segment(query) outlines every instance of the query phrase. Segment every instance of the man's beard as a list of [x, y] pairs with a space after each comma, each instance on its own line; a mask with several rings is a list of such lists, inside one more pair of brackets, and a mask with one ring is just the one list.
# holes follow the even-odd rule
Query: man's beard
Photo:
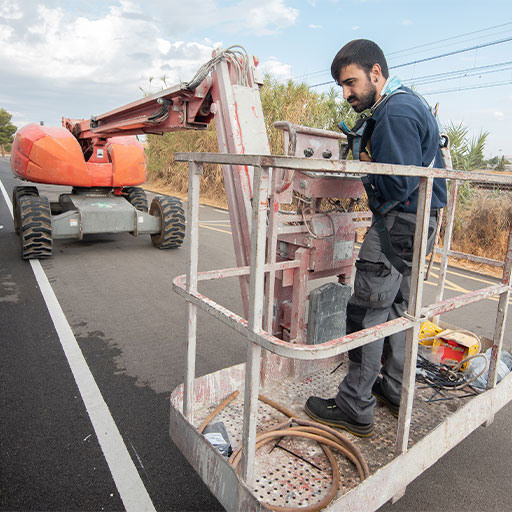
[[[351, 105], [355, 112], [359, 113], [363, 111], [372, 107], [375, 102], [376, 92], [376, 88], [369, 79], [366, 89], [361, 94], [357, 95], [351, 95], [347, 100]], [[351, 103], [356, 100], [356, 103]]]

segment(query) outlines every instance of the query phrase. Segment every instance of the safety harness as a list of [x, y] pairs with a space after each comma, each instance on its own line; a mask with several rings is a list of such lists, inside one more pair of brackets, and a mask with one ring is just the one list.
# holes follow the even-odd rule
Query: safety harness
[[[377, 199], [374, 188], [370, 180], [369, 174], [361, 177], [367, 195], [369, 207], [373, 214], [376, 228], [378, 233], [383, 253], [394, 267], [402, 274], [406, 276], [410, 274], [411, 270], [406, 261], [397, 254], [392, 245], [390, 235], [385, 222], [385, 215], [396, 207], [401, 201], [392, 200], [381, 202]], [[349, 147], [352, 151], [354, 159], [359, 159], [360, 153], [365, 150], [367, 144], [370, 139], [376, 124], [374, 116], [387, 102], [393, 96], [397, 94], [412, 94], [418, 97], [430, 112], [430, 108], [424, 99], [419, 94], [399, 89], [387, 95], [379, 102], [371, 108], [370, 115], [362, 115], [351, 130], [343, 121], [339, 122], [338, 126], [343, 133], [347, 136]], [[432, 168], [435, 160], [435, 156], [428, 167]], [[410, 193], [412, 193], [420, 186], [419, 185]]]

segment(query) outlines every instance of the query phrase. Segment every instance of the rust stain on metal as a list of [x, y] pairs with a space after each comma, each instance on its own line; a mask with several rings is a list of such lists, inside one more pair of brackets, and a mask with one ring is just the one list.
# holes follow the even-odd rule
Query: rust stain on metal
[[[299, 458], [278, 449], [271, 449], [275, 444], [270, 444], [258, 451], [255, 463], [255, 481], [252, 492], [256, 499], [278, 506], [305, 506], [319, 500], [329, 486], [331, 476], [329, 466], [319, 446], [310, 441], [284, 438], [280, 444], [314, 464], [318, 469]], [[270, 379], [261, 392], [289, 409], [300, 418], [308, 419], [303, 410], [306, 399], [312, 394], [320, 396], [330, 396], [335, 393], [339, 382], [344, 376], [343, 368], [330, 376], [323, 368], [304, 378], [286, 377]], [[394, 459], [394, 445], [397, 420], [391, 416], [385, 407], [378, 405], [375, 412], [376, 434], [369, 438], [360, 438], [346, 434], [362, 451], [372, 474]], [[427, 403], [433, 391], [418, 384], [415, 393], [409, 448], [431, 432], [445, 419], [469, 402], [471, 397], [449, 402]], [[222, 399], [236, 389], [243, 390], [244, 374], [242, 364], [237, 367], [227, 368], [217, 373], [218, 378], [214, 380], [207, 376], [200, 378], [210, 381], [205, 384], [198, 382], [200, 388], [209, 389], [213, 392], [209, 397], [207, 393], [196, 394], [198, 400], [194, 424], [196, 429]], [[222, 421], [227, 428], [233, 448], [238, 448], [241, 444], [244, 403], [242, 393], [216, 417], [215, 421]], [[344, 457], [336, 456], [342, 476], [339, 492], [342, 496], [359, 485], [356, 469]], [[257, 431], [262, 432], [284, 420], [285, 416], [260, 401], [258, 409]], [[178, 408], [181, 395], [178, 388], [172, 395], [172, 404]], [[222, 381], [223, 395], [215, 389]], [[234, 368], [242, 371], [233, 372]]]
[[[382, 174], [420, 177], [421, 198], [413, 268], [414, 296], [408, 318], [400, 318], [316, 345], [302, 345], [306, 324], [307, 284], [311, 277], [328, 277], [338, 272], [349, 280], [354, 249], [353, 245], [334, 248], [334, 240], [346, 241], [355, 239], [354, 220], [361, 215], [317, 214], [302, 211], [284, 221], [279, 212], [279, 200], [272, 203], [268, 232], [272, 233], [272, 253], [265, 265], [265, 233], [267, 229], [267, 191], [259, 185], [252, 203], [254, 224], [251, 228], [251, 305], [249, 321], [191, 287], [187, 290], [185, 276], [174, 279], [174, 289], [195, 307], [199, 307], [246, 337], [248, 345], [248, 377], [246, 382], [245, 364], [225, 369], [195, 380], [193, 384], [194, 423], [196, 427], [222, 399], [236, 389], [244, 392], [218, 416], [228, 428], [233, 446], [249, 447], [246, 460], [252, 461], [255, 455], [253, 446], [247, 441], [254, 438], [253, 421], [257, 420], [257, 429], [261, 431], [283, 420], [281, 414], [263, 404], [255, 405], [260, 379], [266, 395], [290, 409], [299, 417], [304, 417], [303, 407], [308, 395], [333, 396], [346, 366], [330, 375], [325, 364], [338, 365], [348, 350], [401, 331], [409, 330], [407, 377], [404, 381], [404, 399], [407, 413], [401, 415], [399, 425], [384, 408], [376, 407], [376, 434], [373, 438], [356, 440], [368, 460], [372, 475], [397, 459], [409, 461], [407, 450], [433, 435], [442, 439], [441, 456], [459, 437], [443, 430], [443, 425], [462, 426], [456, 422], [473, 422], [465, 404], [482, 403], [482, 396], [435, 404], [425, 402], [431, 390], [414, 389], [415, 342], [411, 340], [421, 321], [499, 294], [501, 305], [510, 290], [510, 276], [512, 264], [512, 242], [509, 238], [502, 283], [444, 300], [441, 294], [431, 306], [421, 308], [424, 266], [425, 238], [433, 177], [492, 180], [483, 174], [395, 165], [263, 155], [229, 155], [193, 154], [198, 162], [214, 162], [237, 166], [240, 174], [247, 172], [239, 187], [246, 196], [250, 187], [249, 166], [254, 167], [256, 179], [273, 168], [293, 170], [292, 189], [303, 187], [313, 197], [329, 197], [331, 182], [333, 195], [342, 190], [358, 195], [361, 188], [359, 182], [333, 177], [333, 173]], [[239, 480], [235, 488], [248, 509], [264, 508], [261, 502], [279, 506], [309, 506], [325, 492], [322, 481], [325, 466], [319, 449], [305, 441], [285, 439], [282, 445], [300, 457], [281, 450], [263, 448], [243, 474], [254, 485], [247, 496], [243, 494], [243, 483]], [[273, 325], [267, 330], [261, 328], [262, 311], [272, 312], [272, 303], [265, 305], [263, 282], [265, 273], [275, 279], [275, 288], [283, 299], [278, 303], [285, 327], [277, 336]], [[215, 477], [205, 476], [205, 464], [212, 459], [202, 440], [192, 448], [203, 479], [210, 478], [210, 487], [220, 493], [229, 493]], [[197, 281], [247, 276], [250, 267], [232, 268], [193, 274]], [[358, 504], [376, 508], [382, 504], [382, 493], [377, 495], [363, 483], [361, 492], [350, 494]], [[339, 464], [345, 477], [340, 487], [340, 496], [359, 486], [353, 468], [340, 459]], [[507, 310], [500, 307], [496, 323], [493, 357], [501, 351], [503, 328]], [[475, 429], [499, 403], [493, 401], [485, 411], [481, 407], [470, 410], [475, 417]], [[414, 477], [410, 473], [398, 471], [397, 478], [404, 486], [396, 488], [396, 481], [391, 482], [396, 496]], [[487, 390], [501, 405], [503, 386], [512, 386], [508, 376], [501, 387]], [[414, 471], [424, 463], [423, 469], [440, 457], [422, 453]], [[173, 407], [179, 407], [183, 399], [183, 388], [178, 388], [171, 398]], [[316, 155], [321, 154], [314, 132], [306, 142]], [[226, 474], [222, 459], [218, 458], [207, 469]], [[235, 102], [235, 120], [241, 133], [238, 106]], [[259, 345], [267, 350], [259, 367]], [[294, 127], [289, 135], [298, 134]], [[403, 451], [395, 460], [396, 451]], [[306, 467], [310, 460], [315, 466]]]
[[245, 147], [243, 143], [242, 130], [239, 117], [238, 108], [238, 102], [235, 101], [234, 106], [234, 115], [236, 123], [238, 130], [238, 143], [241, 150], [240, 152], [241, 154], [245, 154]]

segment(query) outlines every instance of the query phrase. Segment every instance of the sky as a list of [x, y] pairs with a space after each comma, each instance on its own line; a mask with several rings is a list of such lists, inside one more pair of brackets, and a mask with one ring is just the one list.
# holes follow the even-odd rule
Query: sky
[[[413, 0], [212, 0], [0, 0], [0, 106], [12, 114], [12, 122], [19, 127], [31, 122], [44, 121], [45, 125], [60, 126], [62, 117], [85, 118], [111, 110], [140, 98], [144, 93], [161, 89], [163, 76], [167, 87], [190, 79], [196, 70], [211, 57], [212, 49], [239, 44], [259, 59], [262, 70], [272, 73], [278, 80], [292, 79], [305, 82], [321, 93], [335, 86], [330, 76], [330, 65], [336, 52], [351, 39], [372, 39], [382, 48], [387, 57], [391, 75], [396, 75], [423, 95], [431, 105], [438, 103], [441, 123], [464, 124], [472, 137], [488, 131], [485, 156], [512, 155], [512, 137], [509, 131], [512, 123], [512, 5], [509, 0], [432, 0], [428, 2]], [[439, 54], [457, 53], [440, 58]], [[447, 73], [462, 70], [454, 76]]]

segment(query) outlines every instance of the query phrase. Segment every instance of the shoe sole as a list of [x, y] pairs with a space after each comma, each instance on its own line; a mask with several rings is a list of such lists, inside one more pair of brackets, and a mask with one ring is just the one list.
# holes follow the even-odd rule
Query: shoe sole
[[399, 418], [399, 409], [398, 411], [396, 410], [397, 406], [391, 402], [385, 397], [372, 391], [372, 395], [379, 401], [384, 405], [385, 405], [388, 410], [395, 418]]
[[359, 429], [359, 426], [356, 430], [353, 425], [344, 422], [340, 422], [328, 421], [315, 415], [306, 405], [304, 409], [306, 414], [316, 421], [323, 424], [329, 426], [343, 429], [348, 432], [356, 436], [361, 437], [370, 437], [373, 433], [374, 429], [373, 424], [368, 427]]

